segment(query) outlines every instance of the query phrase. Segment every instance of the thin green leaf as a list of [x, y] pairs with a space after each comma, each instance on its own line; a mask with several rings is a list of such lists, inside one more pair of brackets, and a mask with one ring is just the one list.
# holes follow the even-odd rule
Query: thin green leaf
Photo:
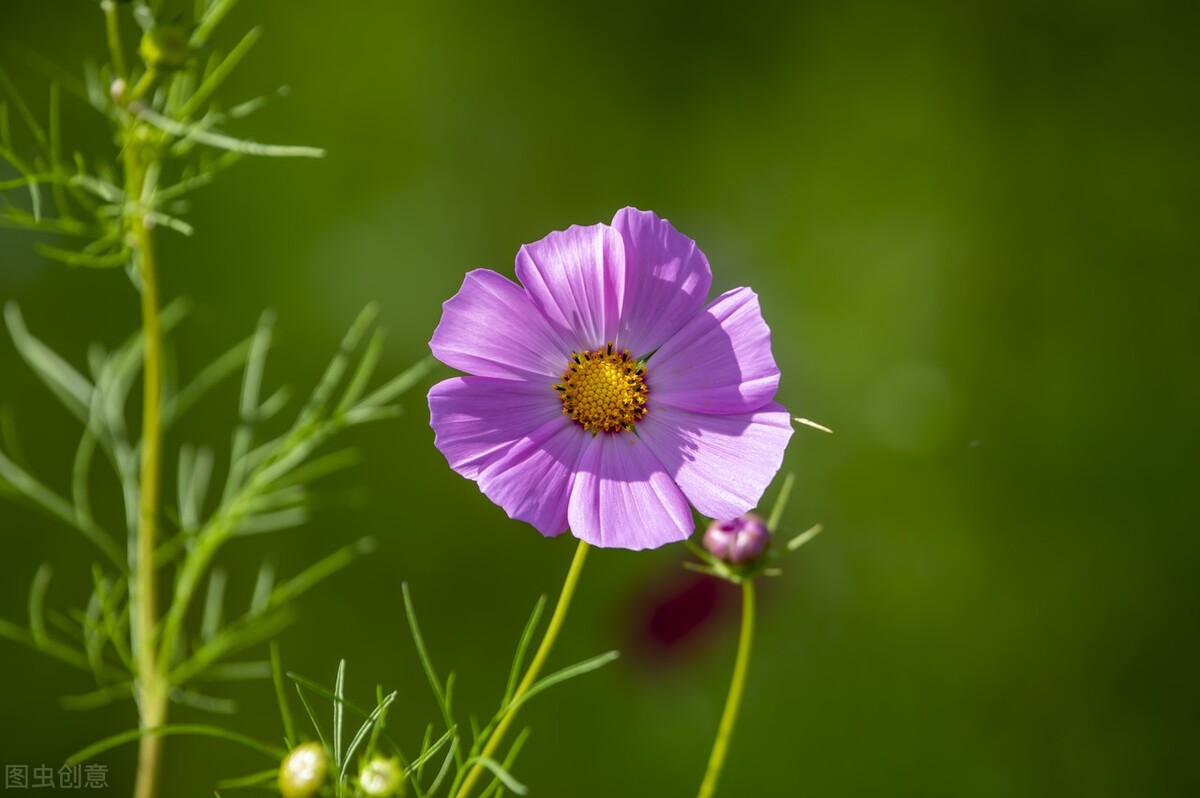
[[218, 65], [206, 76], [201, 84], [176, 114], [177, 119], [186, 120], [199, 111], [261, 37], [263, 31], [259, 26], [251, 29]]
[[253, 336], [245, 339], [228, 350], [204, 368], [167, 403], [163, 407], [163, 423], [168, 426], [185, 413], [212, 389], [243, 367], [251, 348]]
[[333, 702], [333, 732], [335, 765], [341, 773], [343, 760], [342, 745], [342, 733], [344, 710], [344, 697], [345, 659], [341, 659], [339, 664], [335, 680], [334, 692], [337, 699]]
[[91, 760], [101, 753], [124, 744], [135, 741], [147, 736], [193, 735], [214, 737], [238, 744], [263, 754], [275, 761], [282, 759], [288, 753], [275, 747], [266, 745], [246, 736], [213, 726], [198, 724], [170, 724], [160, 726], [133, 730], [113, 735], [84, 748], [67, 758], [67, 764], [72, 765]]
[[787, 547], [787, 551], [795, 551], [810, 541], [823, 531], [823, 525], [817, 524], [789, 541]]
[[[297, 682], [296, 690], [323, 747], [328, 748], [326, 741], [311, 705], [304, 693], [301, 684]], [[296, 679], [295, 675], [288, 673], [289, 678]], [[293, 743], [297, 741], [293, 740]]]
[[235, 5], [238, 0], [215, 0], [208, 7], [206, 12], [197, 22], [197, 26], [191, 36], [189, 43], [191, 47], [196, 48], [204, 47], [213, 31]]
[[436, 754], [439, 750], [453, 739], [456, 731], [456, 727], [447, 731], [430, 746], [426, 748], [418, 758], [408, 765], [405, 771], [406, 776], [416, 773], [418, 778], [423, 769], [424, 764]]
[[39, 254], [49, 259], [63, 263], [70, 266], [100, 269], [118, 268], [128, 265], [130, 261], [130, 250], [123, 248], [115, 252], [100, 255], [65, 249], [38, 242], [34, 246], [34, 250]]
[[428, 374], [438, 362], [431, 356], [416, 363], [359, 402], [358, 407], [379, 407], [389, 403], [410, 389]]
[[221, 789], [234, 789], [267, 786], [279, 778], [279, 768], [271, 769], [240, 777], [217, 781], [217, 787]]
[[273, 145], [235, 138], [197, 124], [183, 124], [143, 107], [138, 113], [138, 117], [169, 134], [187, 140], [191, 140], [214, 148], [253, 156], [270, 157], [323, 158], [327, 154], [324, 149], [309, 146]]
[[357, 464], [363, 460], [360, 450], [353, 448], [347, 448], [328, 453], [294, 469], [289, 473], [274, 481], [273, 485], [279, 489], [308, 484], [326, 476], [343, 470]]
[[286, 697], [281, 657], [278, 642], [273, 640], [270, 644], [270, 656], [271, 676], [284, 730], [285, 739], [289, 746], [294, 746], [298, 741], [292, 713]]
[[767, 528], [772, 531], [776, 530], [782, 518], [788, 502], [795, 480], [795, 473], [789, 472], [785, 477], [779, 493], [768, 517], [767, 524]]
[[243, 157], [240, 153], [232, 152], [224, 152], [210, 164], [206, 165], [205, 170], [168, 187], [159, 189], [156, 194], [156, 201], [161, 204], [169, 202], [194, 190], [212, 183], [218, 173], [233, 165]]
[[[513, 743], [503, 763], [503, 767], [510, 772], [520, 752], [532, 731], [531, 727], [526, 726]], [[501, 798], [504, 790], [503, 784], [500, 780], [496, 779], [480, 794], [479, 798], [488, 798], [494, 792], [497, 798]]]
[[226, 699], [209, 696], [190, 690], [177, 688], [172, 690], [170, 696], [173, 701], [200, 710], [217, 714], [234, 714], [238, 708], [236, 702], [230, 699]]
[[[456, 737], [452, 742], [445, 758], [434, 781], [427, 792], [427, 794], [431, 795], [435, 794], [449, 773], [449, 767], [452, 761], [456, 761], [461, 758], [460, 753], [459, 741]], [[447, 731], [447, 736], [451, 733]]]
[[272, 591], [270, 605], [275, 606], [285, 603], [305, 592], [316, 584], [340, 570], [359, 556], [374, 550], [374, 539], [364, 538], [356, 542], [334, 552], [303, 571], [291, 579], [282, 583]]
[[[383, 698], [367, 719], [360, 727], [351, 741], [344, 755], [340, 769], [341, 778], [344, 779], [353, 756], [362, 741], [374, 728], [388, 708], [393, 703], [397, 696], [397, 692], [392, 692]], [[336, 709], [341, 704], [335, 704]]]
[[10, 301], [5, 306], [5, 319], [9, 332], [18, 351], [29, 366], [42, 380], [46, 385], [80, 421], [86, 424], [93, 388], [92, 384], [56, 353], [29, 332], [16, 302]]
[[299, 526], [304, 524], [309, 518], [307, 510], [303, 508], [293, 508], [274, 512], [260, 514], [239, 520], [235, 528], [235, 533], [240, 536], [263, 534]]
[[418, 761], [414, 763], [416, 770], [416, 776], [415, 781], [419, 781], [423, 778], [424, 764], [423, 759], [429, 750], [434, 729], [433, 724], [428, 724], [426, 728], [422, 741], [421, 753], [418, 757]]
[[286, 404], [290, 399], [291, 395], [291, 391], [286, 385], [280, 388], [260, 405], [259, 412], [259, 421], [264, 423], [275, 416]]
[[96, 523], [91, 509], [89, 480], [91, 464], [93, 459], [97, 443], [97, 439], [90, 428], [85, 428], [77, 447], [72, 468], [72, 499], [79, 524], [93, 527]]
[[249, 610], [249, 615], [256, 615], [268, 609], [270, 597], [274, 584], [274, 567], [272, 563], [264, 560], [257, 573]]
[[118, 568], [125, 569], [127, 565], [124, 554], [116, 545], [110, 536], [92, 522], [80, 518], [72, 505], [51, 491], [22, 469], [18, 467], [2, 453], [0, 453], [0, 482], [6, 482], [34, 505], [79, 531], [99, 548]]
[[309, 494], [304, 485], [294, 485], [256, 496], [246, 501], [246, 512], [250, 514], [256, 514], [298, 507], [309, 507]]
[[9, 77], [6, 71], [0, 68], [0, 87], [10, 99], [17, 112], [43, 150], [49, 147], [48, 139], [45, 132]]
[[24, 470], [29, 470], [28, 462], [18, 436], [16, 420], [11, 407], [3, 406], [0, 410], [0, 441], [7, 449], [13, 463]]
[[442, 712], [444, 721], [447, 729], [455, 727], [450, 707], [441, 683], [425, 645], [417, 620], [410, 592], [407, 583], [402, 583], [402, 592], [407, 617], [414, 643], [420, 660], [430, 686]]
[[203, 674], [203, 681], [216, 681], [229, 682], [265, 679], [270, 678], [271, 674], [270, 662], [265, 661], [226, 662], [215, 665]]
[[342, 379], [352, 356], [366, 330], [378, 314], [378, 306], [374, 303], [370, 303], [362, 310], [343, 338], [337, 352], [331, 360], [296, 422], [296, 429], [310, 422], [324, 410], [335, 389]]
[[546, 596], [542, 595], [537, 601], [523, 632], [510, 668], [510, 673], [501, 706], [507, 706], [515, 692], [523, 668], [525, 655], [535, 632], [546, 602]]
[[[92, 668], [85, 656], [74, 650], [49, 638], [43, 646], [38, 646], [28, 631], [7, 621], [0, 619], [0, 636], [42, 652], [55, 658], [86, 671], [91, 671]], [[105, 671], [106, 675], [116, 678], [120, 675], [115, 671]]]
[[280, 607], [271, 612], [249, 618], [245, 617], [225, 628], [210, 642], [204, 644], [187, 659], [172, 670], [170, 676], [173, 684], [182, 684], [206, 672], [209, 667], [220, 660], [270, 639], [284, 629], [294, 620], [295, 612], [291, 607]]
[[220, 568], [213, 568], [210, 573], [201, 622], [200, 632], [201, 640], [206, 643], [212, 641], [220, 631], [223, 613], [225, 588], [227, 580], [225, 571]]
[[16, 207], [0, 207], [0, 227], [25, 229], [35, 231], [50, 232], [68, 236], [83, 237], [91, 237], [96, 234], [95, 228], [72, 219], [43, 219]]
[[72, 711], [84, 711], [97, 709], [117, 701], [133, 697], [133, 683], [128, 681], [123, 683], [103, 687], [85, 694], [70, 696], [62, 696], [59, 700], [60, 705], [65, 709]]
[[49, 563], [42, 563], [36, 572], [30, 588], [29, 599], [30, 629], [35, 644], [41, 649], [49, 640], [45, 626], [45, 597], [53, 571]]
[[247, 354], [239, 404], [240, 422], [234, 437], [230, 461], [230, 469], [222, 499], [222, 506], [227, 505], [242, 486], [245, 474], [245, 457], [252, 443], [266, 358], [270, 345], [274, 322], [274, 313], [266, 310], [260, 317]]
[[378, 328], [373, 334], [344, 394], [335, 411], [335, 415], [341, 415], [351, 408], [362, 396], [378, 364], [386, 336], [384, 330]]
[[0, 144], [7, 148], [11, 145], [11, 132], [10, 117], [7, 102], [0, 101]]
[[506, 788], [518, 795], [524, 795], [528, 793], [528, 788], [513, 778], [501, 764], [492, 759], [485, 757], [475, 757], [468, 760], [466, 764], [471, 765], [477, 763], [482, 765], [492, 772]]
[[541, 692], [559, 683], [595, 670], [613, 661], [619, 657], [619, 652], [613, 650], [564, 668], [538, 680], [523, 694], [504, 711], [511, 711], [520, 706]]
[[355, 407], [345, 412], [342, 417], [347, 426], [351, 426], [396, 418], [403, 414], [402, 408], [395, 406], [386, 406], [382, 407]]
[[112, 203], [117, 207], [118, 215], [124, 214], [124, 208], [120, 207], [125, 201], [125, 194], [119, 187], [108, 181], [80, 172], [70, 178], [70, 184], [75, 187], [83, 188], [105, 202]]

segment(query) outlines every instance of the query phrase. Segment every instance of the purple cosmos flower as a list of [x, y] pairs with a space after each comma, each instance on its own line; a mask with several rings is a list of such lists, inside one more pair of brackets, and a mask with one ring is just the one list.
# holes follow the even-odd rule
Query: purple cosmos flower
[[647, 549], [688, 538], [694, 527], [689, 503], [709, 518], [736, 518], [754, 507], [779, 468], [792, 430], [787, 410], [772, 401], [780, 378], [755, 292], [737, 287], [705, 305], [712, 279], [707, 260], [696, 244], [653, 213], [627, 208], [617, 212], [611, 225], [575, 226], [520, 248], [516, 262], [517, 284], [488, 269], [468, 273], [459, 292], [448, 301], [429, 346], [439, 361], [468, 373], [436, 384], [428, 394], [436, 445], [456, 472], [478, 483], [482, 492], [514, 518], [527, 522], [549, 537], [570, 529], [576, 537], [600, 547]]

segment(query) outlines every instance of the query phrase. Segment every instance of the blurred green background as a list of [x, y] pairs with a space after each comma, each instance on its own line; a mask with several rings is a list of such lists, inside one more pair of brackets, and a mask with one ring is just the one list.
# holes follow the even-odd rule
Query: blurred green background
[[[195, 239], [163, 234], [164, 292], [191, 297], [196, 309], [177, 337], [181, 369], [193, 371], [250, 331], [263, 307], [279, 311], [281, 340], [268, 366], [268, 385], [309, 386], [360, 306], [378, 299], [390, 334], [385, 367], [394, 373], [423, 356], [441, 307], [470, 268], [508, 272], [518, 246], [569, 224], [605, 221], [626, 203], [658, 211], [699, 242], [715, 268], [714, 292], [747, 283], [760, 292], [783, 373], [780, 400], [837, 432], [797, 431], [785, 465], [799, 479], [783, 532], [828, 528], [766, 590], [751, 680], [721, 792], [725, 796], [1168, 796], [1200, 790], [1196, 485], [1200, 258], [1200, 7], [1193, 3], [983, 2], [723, 4], [244, 2], [223, 25], [222, 45], [260, 21], [267, 35], [223, 95], [233, 101], [290, 86], [290, 95], [231, 131], [253, 139], [326, 146], [323, 162], [246, 161], [195, 198]], [[301, 601], [302, 622], [281, 638], [287, 667], [327, 683], [346, 656], [350, 698], [369, 703], [377, 683], [400, 691], [394, 724], [412, 742], [435, 714], [404, 625], [399, 583], [409, 581], [438, 667], [459, 672], [458, 707], [486, 715], [502, 693], [511, 648], [538, 593], [556, 591], [572, 552], [569, 537], [548, 541], [506, 516], [448, 468], [433, 446], [422, 395], [412, 394], [404, 417], [356, 435], [366, 462], [330, 490], [366, 485], [366, 501], [326, 510], [308, 528], [228, 548], [234, 600], [246, 599], [258, 560], [271, 554], [284, 574], [365, 533], [378, 537], [379, 550]], [[723, 589], [707, 622], [668, 648], [645, 642], [653, 607], [688, 586], [679, 546], [651, 553], [595, 551], [554, 662], [562, 664], [617, 646], [628, 656], [531, 704], [524, 717], [535, 729], [516, 772], [539, 796], [692, 795], [701, 777], [731, 671], [737, 602]], [[80, 365], [90, 340], [116, 345], [137, 323], [136, 294], [120, 272], [72, 271], [32, 254], [32, 235], [0, 230], [0, 300], [18, 300], [33, 331]], [[132, 707], [78, 714], [59, 709], [55, 697], [90, 690], [87, 677], [6, 642], [0, 643], [0, 762], [42, 764], [134, 723]], [[55, 563], [50, 601], [59, 608], [85, 595], [92, 552], [75, 535], [9, 504], [0, 506], [0, 617], [20, 621], [37, 564]], [[47, 81], [6, 46], [14, 41], [77, 72], [85, 56], [103, 57], [102, 17], [89, 1], [2, 0], [2, 64], [42, 110]], [[0, 342], [0, 403], [13, 408], [28, 456], [48, 483], [64, 490], [79, 429], [26, 370], [8, 341]], [[169, 740], [164, 795], [209, 796], [214, 778], [258, 769], [255, 757], [220, 742]], [[232, 381], [173, 439], [227, 445], [237, 399]], [[228, 723], [263, 740], [281, 734], [269, 686], [229, 689], [242, 708]], [[108, 154], [106, 127], [82, 103], [66, 103], [67, 146]], [[106, 754], [114, 791], [130, 790], [134, 750]]]

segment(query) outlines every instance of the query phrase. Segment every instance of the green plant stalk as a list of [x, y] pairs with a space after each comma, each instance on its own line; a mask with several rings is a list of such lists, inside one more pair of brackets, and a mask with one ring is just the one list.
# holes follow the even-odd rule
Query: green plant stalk
[[[143, 730], [165, 724], [169, 689], [156, 653], [157, 585], [154, 555], [157, 543], [157, 522], [160, 498], [162, 440], [161, 405], [163, 340], [159, 312], [158, 275], [153, 233], [141, 210], [129, 214], [129, 232], [141, 285], [141, 300], [144, 349], [144, 380], [138, 520], [136, 538], [136, 566], [134, 571], [136, 604], [133, 615], [133, 642], [137, 664], [139, 722]], [[159, 734], [140, 737], [135, 798], [152, 798], [156, 793], [163, 738]], [[142, 196], [145, 185], [148, 154], [139, 142], [135, 123], [127, 129], [124, 157], [127, 198], [136, 203]]]
[[122, 79], [126, 78], [127, 72], [121, 38], [119, 19], [115, 0], [106, 0], [101, 4], [105, 15], [107, 40], [116, 76]]
[[486, 769], [483, 760], [491, 760], [516, 717], [520, 700], [536, 681], [549, 655], [563, 624], [579, 579], [589, 546], [585, 541], [580, 539], [554, 611], [541, 642], [525, 674], [516, 689], [509, 703], [510, 708], [504, 715], [489, 738], [482, 753], [455, 794], [457, 798], [467, 798]]
[[705, 775], [698, 794], [698, 798], [710, 798], [714, 795], [734, 729], [745, 685], [753, 639], [755, 616], [755, 592], [752, 578], [742, 582], [743, 592], [743, 602], [742, 623], [733, 675], [727, 699]]

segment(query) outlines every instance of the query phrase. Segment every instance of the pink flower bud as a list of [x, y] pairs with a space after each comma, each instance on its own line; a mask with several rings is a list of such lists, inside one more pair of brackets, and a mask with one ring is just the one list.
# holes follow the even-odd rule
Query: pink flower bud
[[733, 565], [745, 564], [761, 556], [769, 543], [770, 533], [761, 517], [752, 513], [747, 513], [739, 518], [730, 520], [714, 521], [709, 525], [703, 540], [705, 549], [716, 558]]

